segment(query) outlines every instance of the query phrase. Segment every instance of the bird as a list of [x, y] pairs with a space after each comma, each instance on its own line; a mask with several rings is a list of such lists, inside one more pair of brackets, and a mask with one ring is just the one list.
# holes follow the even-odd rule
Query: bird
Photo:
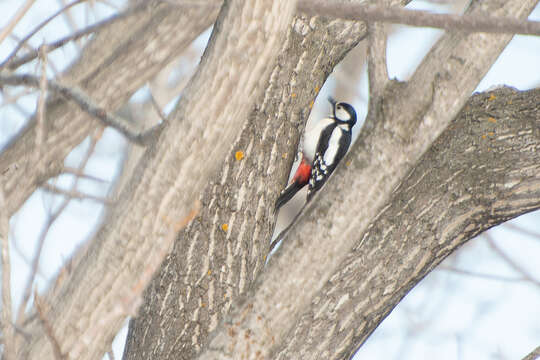
[[332, 114], [321, 120], [309, 131], [304, 135], [304, 143], [300, 163], [290, 183], [280, 194], [275, 204], [275, 212], [291, 199], [299, 190], [308, 184], [307, 202], [322, 187], [346, 153], [351, 143], [352, 135], [352, 129], [357, 121], [357, 116], [354, 107], [347, 103], [335, 101], [331, 96], [328, 100], [332, 106]]

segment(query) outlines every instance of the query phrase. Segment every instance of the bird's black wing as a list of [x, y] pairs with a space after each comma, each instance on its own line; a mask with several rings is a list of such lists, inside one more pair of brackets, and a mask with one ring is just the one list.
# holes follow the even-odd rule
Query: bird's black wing
[[351, 142], [351, 133], [344, 130], [339, 140], [339, 146], [332, 162], [327, 164], [325, 161], [324, 155], [328, 149], [332, 131], [330, 131], [330, 135], [321, 137], [321, 141], [324, 138], [324, 143], [320, 141], [317, 148], [312, 167], [311, 177], [309, 183], [307, 198], [309, 200], [313, 194], [321, 188], [335, 169], [338, 164], [345, 155], [346, 154]]

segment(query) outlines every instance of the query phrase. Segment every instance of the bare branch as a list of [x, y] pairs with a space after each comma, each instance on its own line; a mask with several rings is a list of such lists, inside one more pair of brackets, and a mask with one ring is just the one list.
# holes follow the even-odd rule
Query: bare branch
[[45, 308], [44, 299], [43, 301], [35, 291], [34, 296], [34, 301], [37, 314], [44, 329], [44, 331], [49, 341], [52, 346], [54, 355], [56, 360], [62, 360], [66, 357], [62, 353], [59, 342], [54, 333], [54, 330], [50, 322], [47, 318], [47, 312], [48, 312]]
[[[328, 75], [345, 54], [366, 36], [364, 23], [298, 16], [294, 19], [278, 52], [279, 61], [272, 70], [271, 81], [267, 83], [265, 93], [255, 98], [255, 106], [248, 117], [249, 121], [239, 134], [220, 167], [221, 171], [212, 176], [201, 197], [203, 206], [200, 216], [179, 235], [172, 253], [166, 260], [145, 295], [145, 302], [136, 318], [131, 321], [125, 355], [126, 360], [142, 359], [140, 354], [149, 350], [157, 357], [193, 359], [211, 333], [222, 320], [228, 310], [252, 285], [265, 266], [269, 238], [273, 230], [273, 207], [278, 191], [286, 180], [310, 106]], [[235, 153], [243, 150], [244, 158], [236, 158]], [[324, 44], [325, 51], [321, 51], [320, 44]], [[178, 274], [188, 274], [179, 279]]]
[[150, 100], [153, 107], [159, 116], [163, 124], [167, 123], [167, 120], [165, 115], [161, 109], [155, 98], [152, 93], [152, 91], [149, 92], [150, 96]]
[[14, 16], [10, 22], [5, 26], [0, 34], [0, 43], [2, 43], [5, 39], [11, 32], [13, 29], [22, 18], [27, 11], [28, 11], [35, 1], [36, 0], [27, 0], [19, 9]]
[[384, 23], [376, 22], [371, 22], [367, 24], [368, 28], [368, 65], [369, 87], [369, 109], [371, 113], [370, 116], [376, 116], [376, 104], [379, 100], [383, 90], [389, 82], [387, 67], [386, 53], [387, 39], [386, 25]]
[[540, 346], [539, 346], [530, 353], [521, 360], [536, 360], [540, 358]]
[[[347, 236], [356, 238], [355, 244], [313, 297], [313, 301], [292, 321], [293, 325], [284, 335], [284, 346], [277, 345], [273, 359], [295, 358], [293, 354], [300, 354], [310, 359], [317, 354], [327, 354], [326, 359], [347, 359], [365, 340], [409, 290], [446, 257], [468, 240], [493, 226], [540, 207], [540, 172], [539, 99], [540, 89], [524, 92], [503, 88], [492, 92], [473, 96], [451, 126], [438, 138], [394, 191], [386, 205], [373, 216], [371, 224], [361, 234], [354, 228], [342, 237], [331, 238], [334, 245]], [[304, 252], [312, 249], [312, 237], [306, 246], [299, 236], [278, 251], [277, 257], [284, 256], [286, 251]], [[259, 315], [259, 302], [246, 301], [253, 306], [248, 317]], [[487, 132], [495, 133], [488, 141], [477, 141]], [[487, 120], [491, 115], [497, 119], [496, 125]], [[265, 314], [268, 323], [274, 319]], [[234, 322], [238, 331], [244, 329]], [[250, 341], [259, 340], [251, 336]]]
[[513, 223], [509, 222], [504, 224], [504, 227], [507, 228], [511, 229], [526, 235], [529, 236], [536, 238], [536, 239], [540, 239], [540, 233], [527, 229]]
[[495, 242], [493, 238], [489, 233], [485, 233], [484, 235], [490, 248], [512, 268], [528, 281], [537, 286], [540, 286], [540, 281], [531, 276], [525, 269], [509, 257]]
[[101, 183], [110, 183], [110, 181], [92, 175], [86, 174], [82, 171], [76, 168], [68, 167], [67, 166], [63, 168], [63, 172], [67, 174], [75, 175], [76, 176], [83, 179], [87, 179], [93, 181]]
[[[107, 26], [111, 25], [117, 21], [130, 16], [147, 8], [149, 4], [148, 2], [144, 2], [134, 7], [130, 8], [119, 14], [115, 15], [79, 30], [58, 40], [45, 44], [48, 52], [53, 51], [72, 41], [77, 40], [85, 36], [96, 32]], [[14, 58], [16, 54], [15, 50], [0, 64], [0, 68], [6, 67], [11, 70], [13, 70], [33, 60], [39, 56], [38, 49], [32, 49], [28, 53]], [[23, 44], [21, 39], [20, 43]]]
[[11, 268], [9, 244], [9, 215], [6, 210], [5, 197], [3, 184], [0, 180], [0, 230], [1, 252], [1, 259], [2, 265], [1, 269], [2, 275], [2, 321], [1, 325], [3, 338], [3, 356], [8, 360], [15, 360], [15, 345], [12, 308], [11, 285]]
[[471, 271], [457, 268], [452, 266], [440, 265], [437, 269], [442, 271], [446, 271], [462, 275], [475, 277], [498, 281], [507, 282], [530, 281], [524, 277], [517, 278], [507, 277], [497, 275], [481, 273]]
[[[145, 153], [141, 161], [145, 165], [126, 187], [117, 205], [110, 212], [110, 220], [89, 246], [84, 256], [79, 257], [72, 275], [49, 295], [53, 316], [49, 316], [61, 344], [62, 350], [79, 359], [95, 358], [107, 351], [111, 336], [118, 331], [125, 319], [125, 313], [118, 301], [126, 292], [137, 287], [140, 279], [136, 276], [147, 269], [148, 254], [155, 252], [161, 246], [155, 239], [167, 235], [171, 224], [186, 217], [208, 180], [222, 165], [223, 158], [247, 121], [247, 117], [270, 75], [283, 40], [288, 30], [296, 2], [290, 0], [256, 1], [231, 0], [223, 7], [211, 40], [198, 69], [174, 112], [169, 127], [170, 131], [164, 132], [154, 149]], [[29, 358], [38, 354], [44, 359], [51, 356], [43, 335], [39, 330], [25, 351]], [[228, 67], [222, 67], [222, 58], [228, 59]], [[204, 163], [200, 161], [200, 153], [206, 154]], [[192, 151], [193, 144], [197, 144], [197, 152]], [[138, 230], [127, 238], [135, 226]], [[231, 68], [240, 70], [231, 74]], [[195, 114], [197, 121], [192, 121]], [[84, 282], [76, 280], [84, 278]]]
[[[232, 320], [237, 331], [250, 333], [249, 339], [228, 337], [225, 325], [213, 339], [210, 346], [216, 348], [243, 350], [249, 345], [266, 341], [268, 328], [275, 337], [277, 345], [290, 340], [288, 332], [283, 329], [286, 322], [291, 329], [298, 329], [297, 314], [301, 313], [316, 300], [316, 291], [329, 281], [331, 274], [330, 270], [342, 265], [343, 258], [353, 247], [355, 234], [363, 233], [371, 221], [390, 200], [392, 192], [437, 137], [452, 121], [473, 90], [510, 39], [511, 35], [449, 33], [444, 35], [417, 70], [410, 83], [404, 84], [393, 82], [385, 91], [384, 117], [362, 132], [350, 152], [325, 187], [307, 207], [304, 215], [290, 232], [289, 238], [297, 241], [287, 241], [270, 260], [254, 295], [237, 307], [238, 314], [246, 314], [245, 318], [240, 316]], [[536, 5], [536, 0], [527, 1], [515, 0], [502, 3], [482, 2], [482, 7], [499, 14], [525, 18]], [[473, 7], [470, 12], [474, 13], [481, 10]], [[343, 217], [353, 211], [354, 217]], [[309, 234], [309, 241], [301, 241]], [[265, 321], [259, 321], [257, 317], [263, 317]], [[208, 358], [213, 356], [209, 351]]]
[[[36, 163], [43, 156], [46, 133], [45, 129], [46, 129], [45, 105], [47, 97], [48, 80], [47, 79], [47, 51], [45, 46], [41, 46], [39, 50], [41, 61], [41, 77], [39, 81], [39, 87], [40, 93], [37, 105], [36, 113], [37, 113], [36, 135], [35, 144], [35, 150], [34, 154], [36, 157]], [[44, 174], [44, 164], [41, 164], [41, 168], [37, 170]]]
[[70, 199], [66, 197], [56, 211], [50, 214], [37, 240], [37, 248], [32, 260], [31, 271], [26, 282], [21, 303], [18, 310], [17, 319], [17, 325], [21, 325], [24, 321], [24, 314], [29, 300], [32, 293], [32, 288], [38, 269], [45, 240], [51, 226], [65, 209], [69, 203]]
[[[152, 5], [152, 11], [140, 11], [125, 17], [100, 30], [86, 46], [78, 62], [61, 75], [62, 83], [76, 86], [80, 88], [104, 108], [112, 112], [117, 110], [130, 98], [132, 94], [187, 48], [197, 36], [215, 21], [217, 9], [204, 7], [178, 8], [168, 5], [148, 1], [140, 2]], [[44, 175], [36, 171], [40, 166], [34, 162], [34, 157], [27, 157], [34, 147], [35, 141], [35, 118], [31, 118], [26, 127], [6, 145], [0, 155], [0, 171], [3, 175], [8, 208], [11, 215], [15, 212], [44, 179]], [[65, 157], [96, 128], [96, 124], [87, 113], [72, 105], [70, 101], [55, 96], [47, 105], [47, 124], [56, 130], [47, 139], [47, 152], [40, 161], [46, 164], [47, 177], [54, 177], [62, 172]], [[222, 2], [217, 0], [211, 2]]]
[[0, 64], [0, 68], [1, 68], [12, 59], [26, 42], [45, 26], [56, 17], [64, 12], [68, 9], [73, 6], [81, 3], [88, 0], [75, 0], [75, 1], [67, 5], [59, 10], [41, 23], [33, 29], [30, 33], [23, 37], [14, 49], [6, 59]]
[[[37, 240], [37, 248], [32, 261], [31, 267], [31, 271], [27, 280], [23, 293], [23, 297], [20, 305], [18, 311], [16, 323], [19, 327], [25, 322], [25, 313], [28, 302], [32, 293], [32, 289], [38, 270], [42, 251], [46, 237], [52, 225], [65, 209], [68, 205], [71, 199], [70, 197], [66, 197], [54, 212], [48, 216], [47, 220]], [[98, 140], [102, 133], [102, 128], [92, 138], [92, 140], [85, 156], [79, 165], [78, 172], [83, 171], [91, 156], [95, 149]], [[75, 192], [79, 179], [76, 177], [68, 193]]]
[[438, 28], [448, 30], [455, 30], [471, 32], [502, 33], [511, 34], [540, 35], [540, 22], [488, 16], [479, 14], [471, 15], [436, 14], [417, 10], [407, 10], [397, 7], [390, 7], [386, 8], [373, 5], [364, 5], [356, 3], [336, 3], [323, 0], [304, 0], [299, 3], [298, 10], [309, 15], [320, 15], [352, 20], [360, 20], [370, 22], [388, 22], [413, 26]]
[[[77, 31], [78, 26], [73, 17], [71, 9], [67, 9], [63, 12], [63, 16], [67, 25], [68, 26], [70, 31], [73, 32]], [[93, 0], [87, 5], [89, 5], [85, 11], [86, 15], [86, 20], [88, 21], [89, 10], [91, 9], [93, 4], [95, 0]], [[80, 43], [79, 45], [76, 41], [74, 44], [77, 49], [77, 51], [81, 51]], [[61, 4], [65, 7], [68, 0], [56, 0], [61, 2]]]
[[[97, 119], [103, 122], [104, 125], [112, 127], [120, 132], [129, 140], [141, 145], [147, 144], [154, 139], [157, 130], [161, 130], [161, 126], [147, 130], [149, 131], [141, 132], [135, 130], [132, 123], [122, 118], [110, 113], [98, 105], [94, 103], [92, 99], [80, 89], [67, 87], [53, 80], [48, 80], [48, 87], [53, 91], [63, 96], [72, 101], [80, 107], [80, 109]], [[0, 86], [5, 85], [18, 85], [39, 86], [40, 80], [38, 77], [28, 74], [22, 75], [0, 75]]]
[[96, 196], [88, 194], [83, 193], [75, 190], [65, 190], [47, 183], [43, 183], [41, 187], [44, 191], [48, 192], [67, 196], [70, 199], [78, 199], [83, 200], [87, 199], [99, 202], [108, 205], [115, 203], [111, 199], [104, 197]]
[[[128, 8], [127, 10], [119, 14], [110, 17], [88, 26], [62, 38], [46, 44], [47, 52], [53, 51], [63, 46], [71, 41], [77, 40], [85, 36], [96, 32], [103, 29], [103, 28], [111, 25], [118, 21], [134, 15], [139, 12], [147, 9], [150, 3], [145, 1], [133, 7]], [[38, 49], [30, 49], [30, 51], [26, 54], [15, 57], [15, 52], [13, 52], [0, 64], [0, 68], [6, 67], [7, 69], [13, 70], [33, 60], [39, 56]]]

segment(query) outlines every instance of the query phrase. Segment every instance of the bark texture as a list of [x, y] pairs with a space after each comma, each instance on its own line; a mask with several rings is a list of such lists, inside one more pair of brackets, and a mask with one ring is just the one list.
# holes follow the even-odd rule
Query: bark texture
[[[144, 10], [116, 22], [99, 32], [94, 40], [87, 45], [81, 57], [59, 80], [63, 84], [81, 88], [101, 107], [114, 112], [127, 102], [133, 93], [153, 77], [169, 62], [181, 53], [198, 35], [215, 21], [219, 8], [215, 6], [198, 6], [183, 8], [159, 1], [149, 2]], [[47, 134], [44, 145], [47, 151], [39, 158], [33, 155], [36, 140], [35, 119], [31, 120], [22, 132], [7, 145], [0, 155], [0, 167], [3, 177], [8, 213], [13, 214], [42, 182], [61, 173], [65, 157], [97, 127], [101, 126], [97, 121], [63, 98], [57, 97], [48, 102], [46, 122]], [[46, 169], [46, 173], [40, 172], [39, 169]], [[219, 5], [219, 0], [212, 1]]]
[[[239, 137], [229, 150], [221, 171], [206, 188], [202, 200], [202, 213], [178, 238], [173, 252], [166, 260], [147, 292], [138, 316], [131, 323], [125, 355], [125, 359], [191, 359], [207, 341], [208, 333], [214, 330], [237, 298], [247, 290], [264, 265], [274, 221], [273, 205], [288, 173], [313, 100], [332, 69], [365, 35], [365, 27], [362, 23], [298, 16], [293, 21], [264, 94], [258, 99]], [[243, 158], [238, 160], [234, 155], [241, 150]]]
[[[245, 123], [247, 115], [270, 73], [292, 17], [295, 1], [250, 1], [232, 0], [225, 2], [214, 28], [213, 34], [199, 68], [187, 89], [183, 98], [156, 144], [145, 153], [132, 181], [126, 187], [118, 204], [111, 212], [109, 220], [91, 244], [84, 257], [77, 263], [73, 275], [47, 296], [47, 302], [51, 305], [47, 315], [63, 355], [67, 358], [80, 359], [93, 359], [102, 356], [127, 315], [137, 310], [137, 293], [146, 286], [139, 281], [148, 270], [153, 257], [162, 252], [170, 236], [174, 236], [176, 226], [184, 220], [196, 203], [202, 188], [219, 167], [221, 159]], [[53, 353], [42, 328], [37, 324], [33, 329], [36, 333], [25, 352], [27, 357], [53, 358]], [[202, 153], [205, 161], [201, 162]]]
[[[247, 358], [256, 358], [260, 355], [270, 357], [272, 352], [254, 345], [270, 341], [278, 350], [284, 344], [296, 322], [335, 270], [339, 268], [354, 245], [355, 236], [364, 232], [372, 219], [390, 199], [392, 192], [411, 168], [456, 115], [476, 86], [511, 38], [505, 35], [469, 34], [446, 34], [434, 47], [407, 84], [390, 83], [377, 105], [378, 118], [368, 120], [353, 149], [325, 187], [308, 206], [303, 216], [289, 234], [289, 239], [295, 239], [294, 250], [287, 243], [271, 261], [270, 265], [260, 278], [254, 291], [246, 296], [246, 300], [233, 308], [234, 314], [229, 322], [220, 327], [207, 352], [201, 354], [201, 358], [234, 358], [238, 353]], [[493, 11], [497, 14], [524, 18], [536, 6], [536, 1], [482, 1], [472, 3], [469, 13]], [[359, 193], [342, 189], [362, 189]]]
[[272, 359], [311, 359], [319, 357], [326, 359], [348, 359], [407, 293], [413, 287], [438, 264], [466, 241], [493, 226], [540, 207], [540, 89], [524, 92], [508, 88], [503, 88], [492, 92], [475, 95], [468, 101], [464, 109], [421, 159], [418, 164], [394, 192], [392, 199], [361, 236], [354, 236], [355, 244], [342, 263], [314, 298], [286, 337], [285, 345]]

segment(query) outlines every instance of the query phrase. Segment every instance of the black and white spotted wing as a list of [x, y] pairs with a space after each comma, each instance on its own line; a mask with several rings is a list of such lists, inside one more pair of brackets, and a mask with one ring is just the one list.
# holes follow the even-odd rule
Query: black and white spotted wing
[[339, 123], [335, 122], [334, 126], [328, 126], [322, 133], [319, 139], [314, 157], [308, 189], [308, 201], [315, 192], [321, 188], [332, 173], [340, 161], [345, 155], [351, 143], [351, 129], [349, 124]]

